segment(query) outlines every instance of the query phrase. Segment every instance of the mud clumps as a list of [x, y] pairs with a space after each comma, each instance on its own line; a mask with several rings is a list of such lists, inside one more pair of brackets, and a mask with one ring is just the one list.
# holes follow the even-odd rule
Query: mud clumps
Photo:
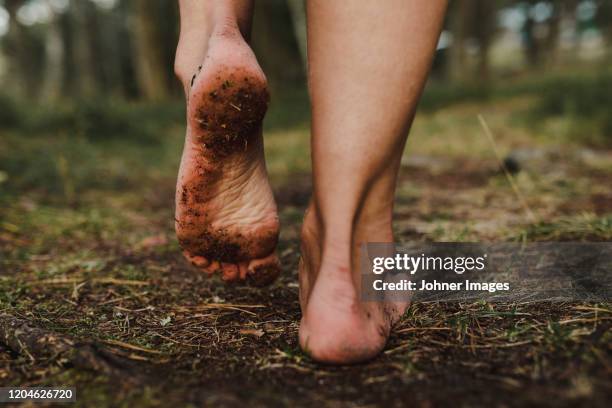
[[[204, 234], [194, 238], [183, 238], [179, 237], [179, 245], [193, 256], [199, 256], [221, 262], [234, 263], [249, 260], [249, 255], [244, 253], [243, 248], [238, 242], [225, 239], [223, 236], [219, 238], [211, 236], [210, 234]], [[280, 275], [280, 265], [276, 263], [258, 265], [248, 272], [245, 279], [245, 283], [250, 286], [261, 287], [270, 285]]]
[[[239, 234], [231, 234], [224, 230], [207, 231], [196, 234], [179, 234], [178, 239], [181, 248], [193, 256], [200, 256], [212, 261], [231, 263], [236, 263], [258, 258], [273, 250], [277, 242], [277, 238], [272, 234], [262, 234], [255, 247], [253, 245], [253, 239]], [[249, 286], [267, 286], [275, 280], [280, 273], [280, 265], [273, 262], [256, 266], [248, 272], [245, 281]]]
[[210, 259], [214, 259], [223, 262], [236, 262], [236, 260], [243, 260], [248, 257], [243, 252], [240, 244], [231, 241], [227, 239], [217, 239], [211, 236], [204, 236], [200, 238], [206, 242], [201, 248], [199, 252], [204, 252], [206, 253], [197, 254]]
[[191, 205], [204, 203], [209, 200], [214, 196], [215, 190], [211, 188], [211, 185], [220, 174], [220, 170], [210, 170], [201, 166], [197, 167], [198, 176], [184, 183], [180, 187], [180, 195], [178, 198], [181, 204], [188, 207]]
[[182, 204], [187, 204], [188, 196], [187, 191], [185, 187], [182, 187], [181, 190], [181, 197], [180, 199]]
[[[257, 233], [256, 237], [246, 236], [240, 233], [233, 232], [223, 229], [215, 229], [207, 228], [204, 230], [193, 228], [181, 229], [178, 237], [180, 246], [194, 256], [202, 256], [208, 259], [231, 263], [236, 263], [242, 261], [259, 258], [268, 254], [273, 250], [277, 243], [278, 239], [273, 230]], [[206, 219], [197, 220], [198, 226], [206, 223]], [[197, 217], [192, 212], [188, 216]], [[205, 214], [197, 213], [205, 218]], [[191, 226], [189, 222], [183, 226]]]
[[267, 110], [269, 99], [269, 95], [265, 83], [246, 74], [235, 73], [228, 75], [212, 90], [202, 94], [202, 100], [195, 114], [195, 119], [202, 134], [198, 139], [215, 157], [224, 157], [236, 152], [244, 152], [248, 146], [249, 139], [257, 133]]
[[222, 230], [213, 232], [205, 232], [201, 233], [196, 236], [186, 237], [179, 237], [179, 243], [182, 248], [194, 256], [201, 256], [205, 258], [222, 262], [234, 263], [250, 259], [243, 249], [245, 245], [238, 242], [242, 237], [238, 236], [230, 238], [228, 233]]

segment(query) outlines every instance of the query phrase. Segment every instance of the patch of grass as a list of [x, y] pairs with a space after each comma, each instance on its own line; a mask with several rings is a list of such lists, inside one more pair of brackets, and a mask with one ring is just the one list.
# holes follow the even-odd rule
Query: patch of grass
[[551, 221], [544, 221], [529, 226], [518, 234], [516, 240], [539, 241], [608, 241], [612, 240], [612, 216], [608, 215], [599, 217], [591, 214], [585, 214], [577, 216], [561, 218]]
[[595, 75], [568, 77], [558, 81], [555, 85], [547, 87], [541, 94], [540, 100], [531, 114], [533, 122], [550, 117], [564, 118], [569, 124], [566, 135], [574, 139], [578, 138], [584, 142], [595, 145], [610, 145], [612, 141], [612, 117], [609, 110], [612, 105], [612, 74], [606, 72]]
[[427, 86], [419, 103], [419, 109], [423, 112], [432, 112], [447, 107], [461, 103], [474, 102], [481, 102], [489, 100], [494, 97], [499, 97], [500, 90], [486, 84], [465, 83], [455, 84], [445, 84], [432, 81]]
[[59, 200], [72, 204], [78, 201], [84, 192], [99, 190], [122, 191], [140, 189], [148, 187], [151, 179], [162, 178], [171, 183], [175, 173], [180, 155], [180, 135], [170, 132], [165, 139], [156, 145], [145, 145], [128, 140], [122, 142], [109, 140], [101, 145], [81, 137], [57, 135], [41, 137], [27, 137], [21, 134], [6, 134], [5, 149], [0, 150], [0, 169], [5, 175], [6, 180], [0, 184], [0, 192], [36, 192], [48, 201]]
[[439, 218], [435, 222], [436, 226], [431, 233], [429, 237], [431, 240], [441, 242], [477, 242], [477, 236], [471, 227], [470, 222], [460, 223], [456, 223], [445, 220], [443, 218]]
[[24, 133], [35, 135], [41, 133], [63, 133], [80, 136], [92, 141], [106, 141], [115, 139], [126, 140], [143, 143], [155, 143], [162, 137], [167, 126], [173, 124], [181, 124], [184, 120], [184, 107], [181, 101], [174, 101], [152, 104], [132, 103], [120, 100], [99, 98], [64, 102], [53, 105], [42, 105], [31, 107], [18, 107], [20, 112], [26, 112], [22, 117], [17, 129]]
[[612, 145], [612, 117], [609, 112], [612, 101], [612, 73], [607, 69], [591, 69], [587, 71], [579, 70], [572, 70], [543, 75], [534, 74], [527, 78], [520, 78], [494, 83], [465, 83], [451, 84], [432, 81], [426, 88], [419, 105], [420, 112], [429, 113], [459, 104], [474, 103], [480, 104], [489, 103], [499, 104], [503, 100], [520, 97], [535, 97], [534, 106], [522, 107], [514, 119], [518, 123], [532, 128], [536, 126], [542, 129], [545, 122], [551, 122], [553, 129], [547, 131], [556, 139], [563, 138], [569, 141], [578, 141], [592, 145], [607, 146]]
[[18, 126], [22, 123], [22, 117], [21, 113], [20, 108], [14, 100], [6, 95], [0, 94], [0, 123], [2, 123], [3, 128], [14, 128]]
[[303, 86], [294, 86], [272, 94], [269, 108], [264, 121], [264, 131], [274, 131], [292, 129], [300, 129], [307, 128], [310, 120], [310, 102], [307, 89]]

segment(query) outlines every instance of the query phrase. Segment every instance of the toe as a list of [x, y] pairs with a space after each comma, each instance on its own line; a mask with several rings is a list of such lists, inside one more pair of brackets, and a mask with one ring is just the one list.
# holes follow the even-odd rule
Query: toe
[[243, 261], [238, 264], [239, 272], [239, 276], [241, 280], [245, 280], [247, 276], [248, 272], [248, 266], [249, 262], [247, 261]]
[[236, 264], [228, 263], [223, 263], [221, 264], [222, 272], [222, 280], [228, 282], [237, 280], [239, 277], [239, 270], [237, 265]]
[[273, 282], [280, 273], [280, 264], [276, 255], [274, 253], [264, 258], [253, 260], [249, 263], [246, 278], [248, 283], [253, 286], [263, 286], [268, 285]]
[[209, 274], [213, 274], [221, 269], [220, 263], [217, 261], [212, 261], [207, 267], [203, 268], [204, 271]]
[[199, 268], [203, 268], [207, 267], [210, 263], [207, 259], [201, 256], [194, 256], [190, 255], [187, 251], [183, 251], [183, 254], [188, 261], [189, 261], [195, 266]]

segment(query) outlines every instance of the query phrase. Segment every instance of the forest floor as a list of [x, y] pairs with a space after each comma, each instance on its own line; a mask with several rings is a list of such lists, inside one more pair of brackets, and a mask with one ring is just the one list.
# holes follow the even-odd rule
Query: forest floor
[[[76, 386], [78, 406], [347, 406], [608, 406], [612, 393], [612, 306], [608, 303], [562, 302], [506, 303], [418, 303], [411, 306], [395, 330], [384, 353], [369, 363], [345, 367], [319, 366], [299, 350], [297, 334], [300, 315], [297, 284], [298, 240], [302, 214], [310, 195], [308, 132], [306, 124], [267, 126], [266, 149], [282, 223], [279, 251], [284, 275], [269, 288], [229, 287], [217, 279], [208, 279], [183, 260], [173, 233], [174, 180], [182, 142], [180, 119], [154, 141], [124, 138], [99, 140], [59, 131], [52, 134], [25, 136], [18, 131], [6, 132], [0, 141], [0, 207], [0, 386]], [[534, 103], [533, 97], [517, 95], [495, 102], [468, 101], [418, 115], [407, 147], [398, 188], [395, 229], [398, 241], [608, 241], [612, 240], [612, 149], [557, 136], [570, 125], [562, 118], [551, 119], [532, 127], [523, 123], [517, 113]], [[511, 155], [520, 168], [514, 178], [537, 220], [531, 222], [503, 174], [477, 119], [479, 113], [487, 120], [502, 156]]]

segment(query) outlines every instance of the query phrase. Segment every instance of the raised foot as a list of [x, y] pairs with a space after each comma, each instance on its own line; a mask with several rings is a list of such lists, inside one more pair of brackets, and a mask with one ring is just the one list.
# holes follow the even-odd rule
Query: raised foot
[[248, 45], [238, 38], [214, 38], [210, 41], [206, 58], [190, 81], [187, 104], [187, 134], [177, 183], [175, 224], [178, 239], [187, 259], [200, 269], [210, 274], [220, 272], [225, 281], [244, 280], [253, 285], [268, 285], [278, 276], [280, 269], [275, 252], [279, 227], [276, 207], [268, 181], [263, 154], [261, 124], [266, 111], [269, 99], [265, 77]]

